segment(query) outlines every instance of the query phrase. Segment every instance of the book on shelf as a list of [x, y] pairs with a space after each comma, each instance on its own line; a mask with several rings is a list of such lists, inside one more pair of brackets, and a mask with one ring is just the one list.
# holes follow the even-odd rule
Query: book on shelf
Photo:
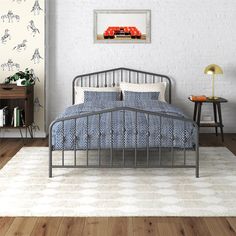
[[25, 123], [25, 113], [23, 109], [21, 109], [20, 112], [20, 126], [25, 127], [26, 126]]
[[7, 125], [8, 123], [8, 115], [9, 113], [8, 108], [6, 105], [4, 108], [0, 109], [0, 127], [3, 127]]
[[19, 115], [18, 117], [19, 113], [18, 115], [19, 107], [15, 107], [13, 111], [13, 118], [14, 116], [13, 121], [13, 125], [14, 127], [18, 127], [19, 125]]
[[203, 102], [207, 100], [207, 97], [204, 95], [192, 95], [189, 97], [191, 101], [200, 101], [201, 102], [202, 101]]
[[15, 107], [14, 110], [13, 121], [14, 127], [20, 127], [18, 126], [25, 127], [25, 114], [24, 110], [19, 108], [20, 107]]

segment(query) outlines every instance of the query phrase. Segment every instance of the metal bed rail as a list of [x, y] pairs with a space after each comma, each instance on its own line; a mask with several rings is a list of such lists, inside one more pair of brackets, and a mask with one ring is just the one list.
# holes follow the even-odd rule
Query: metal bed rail
[[[53, 168], [107, 168], [105, 167], [114, 168], [131, 168], [143, 168], [141, 167], [150, 168], [195, 168], [195, 173], [196, 177], [199, 177], [199, 160], [198, 129], [197, 124], [192, 120], [182, 117], [178, 117], [166, 114], [138, 109], [129, 107], [117, 107], [115, 108], [102, 110], [100, 111], [85, 113], [68, 117], [57, 119], [51, 123], [49, 131], [49, 177], [52, 177], [52, 172]], [[165, 119], [169, 119], [173, 130], [176, 121], [183, 122], [184, 143], [184, 147], [175, 147], [175, 140], [174, 131], [170, 134], [166, 134], [171, 143], [171, 145], [166, 149], [170, 150], [171, 156], [171, 160], [168, 165], [164, 163], [163, 152], [166, 148], [162, 144], [164, 137], [162, 133], [162, 121]], [[130, 149], [134, 151], [134, 161], [132, 166], [126, 166], [125, 163], [126, 159], [125, 152], [128, 150], [125, 146], [125, 135], [126, 131], [125, 120], [125, 112], [134, 112], [135, 131], [134, 129], [135, 139], [135, 147]], [[110, 136], [110, 159], [108, 165], [102, 165], [101, 160], [101, 151], [103, 150], [101, 144], [101, 120], [103, 114], [109, 114], [110, 116], [109, 132]], [[89, 128], [89, 117], [97, 115], [98, 121], [97, 127], [98, 129], [98, 148], [96, 148], [97, 151], [98, 165], [89, 165], [89, 150], [91, 150], [89, 146], [89, 136], [88, 132]], [[86, 149], [82, 150], [86, 152], [86, 164], [81, 165], [77, 163], [78, 141], [80, 137], [77, 136], [76, 125], [79, 119], [86, 119], [86, 135], [87, 144]], [[156, 128], [161, 132], [158, 133], [160, 142], [159, 147], [155, 147], [158, 152], [158, 163], [154, 165], [150, 163], [150, 153], [154, 148], [149, 147], [150, 139], [150, 116], [155, 116], [159, 121], [159, 127]], [[74, 154], [73, 164], [67, 165], [65, 162], [65, 150], [66, 152], [65, 143], [66, 138], [65, 133], [65, 121], [72, 121], [75, 125], [75, 129], [73, 132], [73, 156]], [[52, 141], [53, 137], [52, 133], [54, 126], [60, 122], [62, 125], [62, 144], [60, 164], [53, 164], [53, 151], [55, 151]], [[194, 164], [187, 164], [186, 159], [186, 152], [188, 149], [185, 144], [189, 141], [186, 136], [187, 131], [186, 128], [186, 123], [190, 123], [196, 131], [196, 134], [193, 141], [194, 144], [193, 149], [195, 156]], [[119, 112], [117, 111], [123, 112], [122, 125], [122, 147], [117, 150], [114, 146], [114, 112]], [[139, 148], [138, 143], [138, 137], [139, 133], [138, 126], [138, 114], [145, 114], [147, 125], [147, 129], [145, 133], [146, 143], [146, 148]], [[137, 156], [139, 150], [146, 151], [145, 155], [146, 159], [144, 165], [137, 165]], [[122, 151], [122, 163], [119, 165], [114, 165], [114, 151], [118, 150]], [[180, 164], [175, 164], [175, 150], [183, 151], [183, 162]]]

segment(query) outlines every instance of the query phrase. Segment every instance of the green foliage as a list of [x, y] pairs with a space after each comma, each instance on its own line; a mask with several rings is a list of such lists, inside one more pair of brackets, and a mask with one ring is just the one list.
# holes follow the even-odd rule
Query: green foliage
[[30, 69], [26, 68], [25, 71], [26, 72], [20, 71], [16, 73], [12, 76], [7, 77], [5, 80], [5, 84], [9, 84], [9, 83], [18, 81], [19, 79], [22, 80], [21, 83], [22, 86], [27, 86], [34, 85], [36, 81], [37, 78], [35, 76], [33, 72], [33, 70], [28, 70]]

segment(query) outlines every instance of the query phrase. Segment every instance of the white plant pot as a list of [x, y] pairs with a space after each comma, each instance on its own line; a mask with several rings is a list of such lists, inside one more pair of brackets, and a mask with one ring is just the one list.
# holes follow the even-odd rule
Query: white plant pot
[[20, 83], [23, 81], [25, 80], [23, 79], [19, 79], [15, 82], [17, 82], [17, 86], [25, 86]]

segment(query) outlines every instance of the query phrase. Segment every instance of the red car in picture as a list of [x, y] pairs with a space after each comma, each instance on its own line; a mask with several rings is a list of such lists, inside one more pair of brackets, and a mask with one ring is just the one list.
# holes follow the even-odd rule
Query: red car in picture
[[131, 26], [120, 27], [114, 26], [116, 27], [108, 27], [104, 33], [104, 35], [103, 33], [104, 39], [124, 38], [138, 39], [142, 39], [141, 38], [142, 33], [135, 27], [134, 26], [130, 27]]

